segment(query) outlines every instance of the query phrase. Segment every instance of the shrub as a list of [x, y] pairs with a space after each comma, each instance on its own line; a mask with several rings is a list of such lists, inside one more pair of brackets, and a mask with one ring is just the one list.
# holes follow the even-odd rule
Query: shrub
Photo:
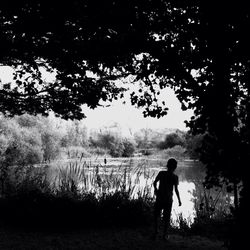
[[204, 135], [202, 134], [197, 134], [199, 135], [190, 136], [192, 135], [187, 136], [186, 145], [187, 151], [190, 157], [191, 158], [195, 159], [199, 159], [200, 157], [200, 151], [202, 146], [203, 138], [204, 140]]
[[0, 162], [2, 162], [5, 156], [5, 153], [8, 146], [8, 139], [5, 135], [1, 134], [0, 135]]
[[89, 151], [87, 149], [80, 146], [69, 146], [71, 147], [67, 147], [66, 152], [67, 150], [67, 155], [69, 159], [73, 159], [77, 158], [81, 160], [81, 159], [85, 157], [89, 157], [91, 155]]
[[105, 149], [106, 148], [96, 147], [90, 147], [88, 150], [88, 152], [92, 155], [101, 155], [101, 156], [109, 154], [109, 150]]
[[60, 150], [59, 139], [57, 135], [52, 131], [43, 131], [42, 135], [41, 135], [43, 147], [43, 160], [45, 161], [49, 161], [55, 159], [59, 154]]
[[33, 116], [25, 114], [26, 115], [16, 116], [12, 119], [1, 117], [0, 122], [1, 139], [0, 140], [0, 151], [2, 147], [2, 150], [0, 156], [0, 160], [4, 158], [7, 165], [21, 165], [36, 164], [42, 162], [43, 160], [48, 161], [57, 157], [59, 152], [59, 143], [60, 137], [58, 133], [52, 127], [48, 119]]
[[184, 144], [184, 140], [179, 134], [175, 133], [171, 133], [167, 135], [166, 134], [165, 140], [163, 142], [159, 143], [159, 148], [162, 149], [172, 148], [178, 145], [181, 146], [185, 145]]
[[60, 143], [62, 147], [77, 146], [85, 147], [88, 146], [88, 142], [87, 129], [86, 127], [81, 125], [80, 122], [75, 120], [69, 124], [68, 125], [66, 131], [61, 139], [61, 141]]
[[183, 147], [179, 145], [175, 146], [171, 148], [165, 149], [164, 152], [165, 158], [168, 158], [173, 157], [179, 159], [184, 158], [186, 155], [186, 149]]
[[119, 157], [123, 156], [124, 157], [128, 157], [132, 156], [135, 150], [135, 147], [133, 143], [127, 139], [123, 139], [110, 133], [106, 133], [104, 134], [98, 134], [98, 138], [96, 139], [90, 138], [90, 142], [92, 147], [100, 148], [104, 149], [106, 153], [107, 153], [113, 157]]
[[96, 146], [103, 147], [101, 148], [106, 148], [110, 150], [114, 147], [118, 140], [117, 139], [115, 136], [109, 133], [104, 133], [106, 134], [98, 134], [98, 139], [96, 141]]
[[9, 123], [8, 128], [4, 131], [3, 131], [1, 143], [5, 150], [2, 154], [2, 159], [6, 165], [10, 166], [15, 165], [24, 165], [35, 164], [41, 162], [42, 158], [42, 144], [40, 136], [36, 129], [25, 128], [21, 128], [15, 123]]
[[[71, 165], [67, 168], [62, 169], [61, 174], [56, 180], [55, 185], [48, 184], [46, 177], [46, 171], [37, 171], [37, 168], [30, 167], [17, 169], [14, 173], [11, 184], [12, 188], [6, 197], [0, 197], [0, 221], [6, 225], [16, 225], [29, 226], [48, 229], [49, 228], [57, 227], [61, 229], [85, 227], [88, 226], [108, 226], [112, 225], [125, 226], [131, 226], [144, 225], [151, 220], [151, 201], [145, 197], [131, 198], [131, 190], [126, 188], [124, 177], [125, 172], [115, 177], [110, 177], [112, 174], [100, 177], [97, 165], [95, 171], [90, 170], [88, 179], [95, 188], [91, 190], [79, 188], [78, 184], [86, 180], [86, 175], [84, 167], [89, 168], [88, 166]], [[112, 187], [102, 189], [109, 181], [112, 181]]]
[[122, 156], [125, 157], [129, 157], [133, 156], [133, 155], [135, 151], [135, 144], [129, 140], [128, 139], [124, 139], [122, 143], [123, 143], [123, 149]]
[[109, 154], [113, 157], [121, 157], [123, 154], [124, 150], [124, 146], [122, 142], [120, 141], [115, 141], [114, 143], [110, 145], [109, 152]]
[[33, 116], [26, 114], [22, 114], [24, 115], [16, 116], [15, 115], [15, 119], [20, 126], [21, 127], [31, 128], [32, 127], [38, 127], [40, 124], [39, 118], [37, 116]]

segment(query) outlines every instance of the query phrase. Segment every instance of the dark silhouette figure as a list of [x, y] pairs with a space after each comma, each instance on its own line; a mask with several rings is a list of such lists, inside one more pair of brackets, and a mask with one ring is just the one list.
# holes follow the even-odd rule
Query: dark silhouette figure
[[[173, 187], [175, 190], [175, 192], [177, 196], [179, 204], [180, 207], [181, 205], [181, 201], [178, 189], [178, 177], [174, 172], [177, 167], [177, 162], [174, 158], [170, 158], [172, 159], [169, 159], [166, 168], [167, 166], [167, 171], [160, 171], [157, 176], [153, 184], [156, 197], [156, 200], [154, 210], [155, 227], [154, 238], [156, 238], [158, 234], [158, 221], [160, 217], [162, 210], [163, 210], [164, 232], [163, 236], [166, 240], [169, 238], [168, 231], [169, 230], [171, 213], [173, 200]], [[159, 185], [157, 185], [158, 183], [159, 181]]]

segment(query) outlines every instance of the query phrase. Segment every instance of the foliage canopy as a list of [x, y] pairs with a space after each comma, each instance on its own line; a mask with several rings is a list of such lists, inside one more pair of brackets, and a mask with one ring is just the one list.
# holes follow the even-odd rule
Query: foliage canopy
[[[50, 109], [63, 118], [80, 118], [84, 117], [81, 107], [83, 103], [94, 109], [103, 101], [110, 100], [123, 96], [124, 86], [115, 84], [117, 79], [138, 84], [138, 92], [131, 93], [131, 103], [138, 107], [143, 107], [145, 116], [159, 117], [168, 113], [164, 101], [160, 102], [157, 98], [163, 88], [173, 87], [184, 109], [192, 108], [195, 115], [188, 124], [194, 133], [209, 133], [206, 154], [208, 154], [210, 142], [218, 147], [207, 157], [203, 157], [213, 174], [221, 175], [231, 179], [235, 177], [234, 164], [249, 158], [249, 136], [250, 118], [249, 84], [250, 62], [249, 37], [246, 32], [250, 25], [250, 11], [246, 2], [241, 0], [234, 3], [220, 4], [214, 1], [202, 1], [196, 0], [186, 1], [140, 0], [130, 1], [108, 0], [104, 1], [90, 0], [85, 1], [75, 0], [71, 1], [25, 0], [15, 1], [11, 0], [0, 4], [0, 41], [1, 45], [0, 58], [1, 64], [10, 66], [15, 70], [13, 83], [2, 83], [0, 91], [0, 110], [6, 114], [38, 113], [47, 114]], [[41, 68], [55, 74], [55, 80], [48, 82], [43, 79]], [[241, 180], [246, 175], [240, 171], [236, 174]]]

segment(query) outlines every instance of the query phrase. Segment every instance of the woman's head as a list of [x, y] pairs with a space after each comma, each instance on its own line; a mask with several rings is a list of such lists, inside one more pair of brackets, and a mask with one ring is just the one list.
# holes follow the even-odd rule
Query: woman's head
[[177, 167], [177, 162], [174, 158], [170, 158], [167, 163], [167, 166], [168, 170], [174, 172]]

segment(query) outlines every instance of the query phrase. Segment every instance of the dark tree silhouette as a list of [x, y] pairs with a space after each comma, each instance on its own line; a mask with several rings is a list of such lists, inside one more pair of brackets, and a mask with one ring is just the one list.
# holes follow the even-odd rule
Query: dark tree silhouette
[[[10, 66], [15, 69], [14, 83], [3, 85], [0, 91], [1, 98], [0, 105], [1, 111], [7, 114], [20, 114], [25, 112], [46, 114], [50, 109], [64, 118], [84, 118], [81, 108], [82, 103], [92, 108], [98, 106], [101, 100], [110, 100], [117, 97], [122, 90], [112, 82], [124, 73], [121, 67], [128, 59], [131, 53], [139, 49], [141, 43], [144, 39], [133, 25], [137, 22], [136, 12], [133, 5], [130, 6], [127, 2], [117, 1], [63, 1], [56, 0], [32, 1], [27, 0], [16, 1], [0, 2], [0, 41], [1, 45], [0, 58], [0, 64]], [[47, 71], [57, 73], [56, 80], [52, 82], [44, 82], [38, 67], [44, 67]], [[90, 70], [92, 74], [88, 74]]]
[[[207, 134], [203, 150], [202, 158], [208, 168], [208, 181], [215, 183], [222, 177], [234, 183], [237, 192], [237, 184], [241, 181], [245, 188], [242, 195], [246, 197], [249, 178], [246, 166], [249, 166], [250, 152], [250, 99], [249, 95], [250, 59], [250, 38], [247, 33], [250, 26], [250, 9], [245, 1], [229, 2], [220, 5], [217, 1], [192, 0], [188, 1], [139, 0], [129, 1], [110, 0], [102, 1], [90, 0], [82, 1], [78, 0], [66, 1], [27, 0], [13, 1], [9, 0], [0, 2], [0, 61], [2, 65], [9, 65], [15, 69], [15, 81], [11, 84], [4, 84], [0, 90], [0, 109], [4, 114], [39, 113], [46, 114], [50, 109], [64, 118], [84, 118], [81, 105], [86, 104], [92, 108], [98, 106], [101, 100], [111, 100], [119, 97], [124, 89], [115, 85], [115, 80], [127, 77], [139, 86], [139, 91], [131, 93], [131, 103], [138, 107], [143, 107], [145, 116], [159, 117], [167, 113], [167, 107], [158, 101], [158, 96], [165, 87], [173, 87], [184, 109], [190, 108], [194, 109], [194, 116], [188, 124], [194, 134]], [[55, 82], [43, 82], [39, 66], [57, 74]], [[246, 203], [243, 198], [241, 208]]]

